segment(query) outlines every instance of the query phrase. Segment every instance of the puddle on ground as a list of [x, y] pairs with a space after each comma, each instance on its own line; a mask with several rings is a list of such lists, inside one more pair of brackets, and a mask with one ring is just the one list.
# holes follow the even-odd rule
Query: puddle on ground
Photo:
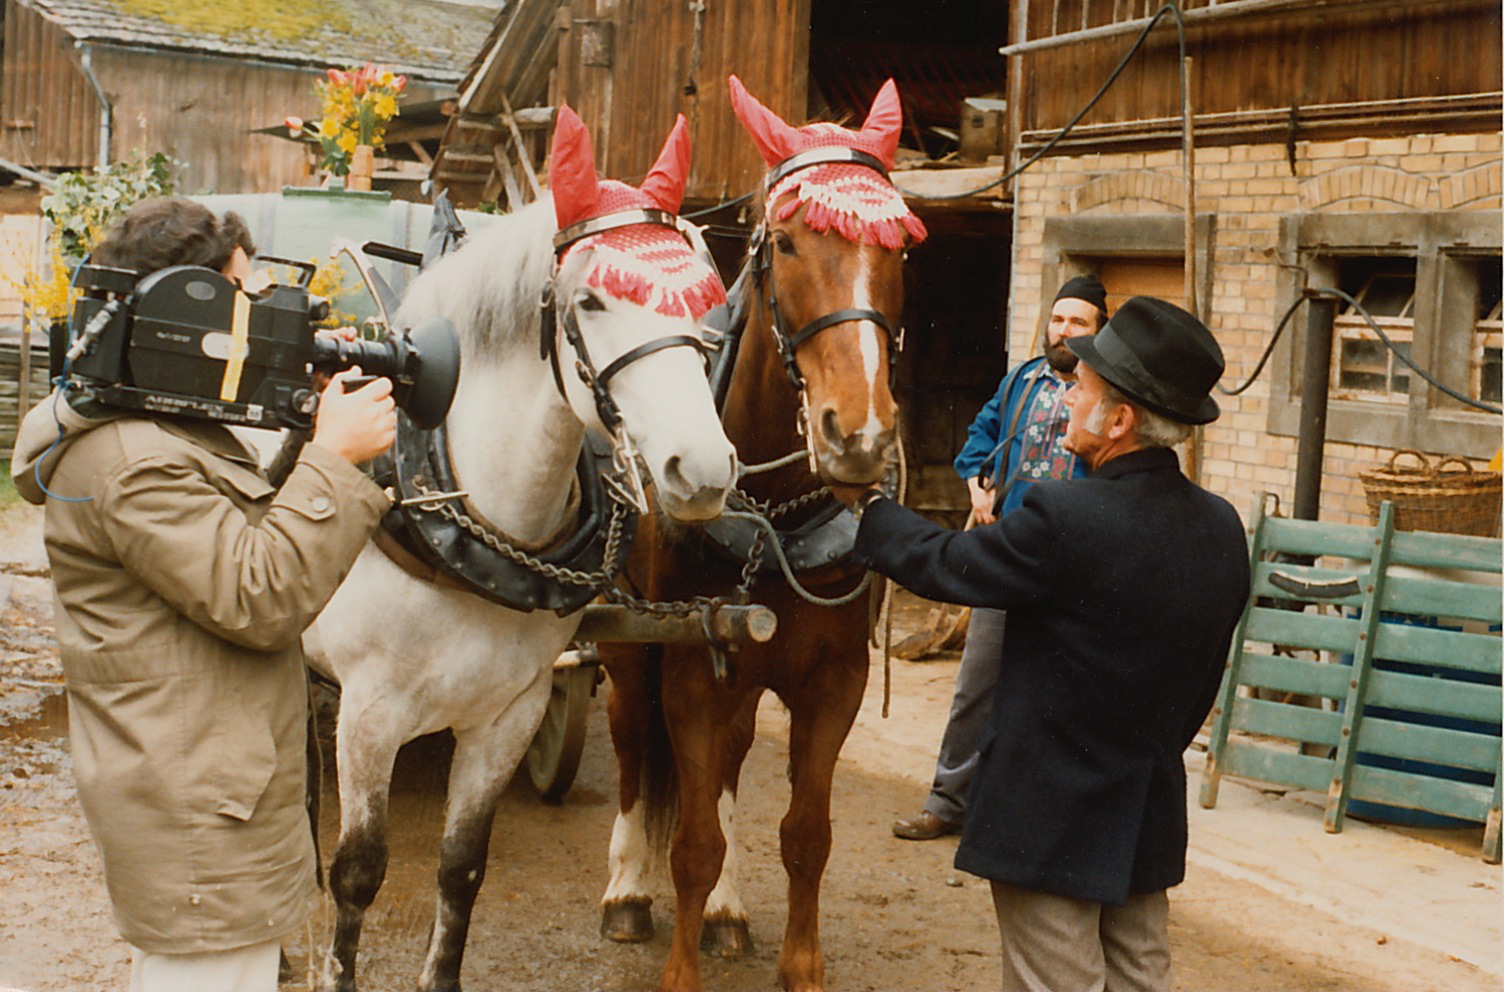
[[43, 697], [39, 714], [26, 719], [0, 724], [0, 735], [15, 739], [52, 741], [65, 738], [68, 730], [68, 712], [66, 692], [58, 691]]

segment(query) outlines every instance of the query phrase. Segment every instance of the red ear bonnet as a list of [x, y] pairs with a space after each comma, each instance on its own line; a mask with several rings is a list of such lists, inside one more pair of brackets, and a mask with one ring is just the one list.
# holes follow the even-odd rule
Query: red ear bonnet
[[596, 215], [600, 198], [600, 190], [595, 170], [593, 146], [587, 129], [576, 113], [567, 105], [562, 105], [558, 111], [550, 155], [550, 184], [553, 191], [556, 217], [560, 229]]
[[[779, 220], [786, 219], [805, 206], [804, 223], [817, 233], [833, 229], [850, 241], [880, 245], [893, 251], [902, 247], [906, 236], [915, 243], [927, 237], [924, 225], [908, 208], [899, 193], [883, 175], [859, 163], [829, 163], [798, 170], [786, 176], [767, 194], [765, 209]], [[860, 132], [833, 123], [818, 122], [795, 129], [752, 97], [734, 74], [728, 80], [732, 106], [770, 169], [796, 154], [816, 148], [850, 148], [875, 157], [887, 171], [893, 168], [902, 128], [902, 112], [898, 89], [891, 78], [878, 91]]]
[[690, 168], [691, 154], [690, 140], [686, 120], [683, 114], [679, 114], [658, 158], [649, 171], [640, 188], [642, 192], [654, 201], [660, 209], [670, 213], [676, 213], [681, 205]]
[[[586, 249], [592, 252], [592, 266], [585, 277], [588, 284], [610, 295], [652, 309], [663, 316], [697, 318], [726, 299], [724, 288], [716, 271], [699, 257], [675, 229], [655, 223], [633, 223], [584, 237], [567, 247], [559, 260]], [[551, 153], [550, 176], [557, 222], [561, 230], [586, 220], [628, 210], [653, 209], [675, 214], [680, 206], [690, 168], [691, 148], [686, 119], [680, 114], [664, 146], [640, 188], [611, 179], [597, 180], [592, 144], [584, 124], [570, 107], [559, 107]]]
[[879, 90], [861, 130], [861, 136], [875, 142], [880, 150], [875, 154], [889, 170], [893, 168], [902, 126], [902, 111], [896, 84], [890, 77]]
[[732, 74], [728, 81], [732, 106], [736, 115], [750, 135], [767, 165], [771, 167], [807, 147], [798, 130], [789, 125], [749, 94], [737, 76]]

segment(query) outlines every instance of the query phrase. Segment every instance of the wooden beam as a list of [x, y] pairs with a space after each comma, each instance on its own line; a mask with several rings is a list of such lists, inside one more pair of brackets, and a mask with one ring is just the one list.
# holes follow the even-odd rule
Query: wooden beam
[[[1364, 13], [1393, 8], [1412, 9], [1429, 6], [1460, 6], [1469, 0], [1393, 0], [1228, 0], [1213, 6], [1184, 10], [1181, 17], [1188, 28], [1212, 21], [1244, 16], [1266, 14], [1285, 14], [1321, 17], [1347, 9], [1361, 8]], [[999, 53], [1005, 57], [1140, 32], [1153, 18], [1144, 17], [1083, 30], [1054, 33], [1050, 36], [1000, 47]]]

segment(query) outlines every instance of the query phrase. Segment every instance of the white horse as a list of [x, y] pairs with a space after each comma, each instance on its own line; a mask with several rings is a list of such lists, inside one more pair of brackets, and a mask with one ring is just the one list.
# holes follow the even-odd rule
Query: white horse
[[[551, 159], [554, 196], [497, 221], [417, 278], [402, 305], [401, 321], [413, 324], [437, 314], [459, 330], [463, 370], [446, 424], [455, 477], [480, 515], [521, 544], [546, 541], [569, 524], [577, 461], [586, 427], [603, 428], [598, 399], [576, 371], [577, 352], [560, 329], [573, 319], [598, 372], [624, 357], [628, 363], [605, 378], [625, 431], [653, 477], [658, 505], [674, 518], [693, 523], [718, 516], [735, 471], [735, 455], [718, 422], [698, 349], [699, 315], [725, 294], [716, 276], [672, 228], [633, 220], [642, 209], [672, 213], [679, 208], [688, 161], [688, 139], [682, 116], [641, 190], [608, 180], [597, 183], [588, 133], [567, 106], [560, 111]], [[373, 545], [367, 547], [307, 638], [310, 661], [342, 687], [336, 743], [342, 825], [328, 880], [338, 913], [320, 984], [343, 992], [356, 988], [355, 962], [362, 919], [383, 880], [387, 856], [385, 824], [393, 759], [402, 743], [449, 727], [455, 739], [439, 858], [437, 914], [419, 984], [424, 990], [457, 990], [470, 912], [484, 874], [489, 836], [497, 800], [539, 726], [550, 692], [552, 663], [571, 639], [580, 616], [511, 610], [467, 592], [421, 581]], [[540, 351], [540, 295], [551, 282], [558, 305], [558, 377]], [[615, 212], [602, 225], [633, 223], [600, 233], [589, 230], [557, 258], [550, 242], [557, 230]], [[655, 252], [632, 254], [646, 242]]]

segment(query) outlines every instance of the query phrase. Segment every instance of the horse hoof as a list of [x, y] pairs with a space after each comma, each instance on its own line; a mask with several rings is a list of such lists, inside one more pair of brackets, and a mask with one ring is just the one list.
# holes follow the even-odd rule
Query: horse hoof
[[702, 928], [700, 946], [703, 953], [726, 959], [743, 957], [751, 951], [753, 944], [748, 923], [744, 918], [727, 918], [705, 921]]
[[650, 900], [632, 900], [604, 905], [600, 930], [601, 936], [614, 942], [625, 943], [639, 943], [651, 940], [654, 934]]

